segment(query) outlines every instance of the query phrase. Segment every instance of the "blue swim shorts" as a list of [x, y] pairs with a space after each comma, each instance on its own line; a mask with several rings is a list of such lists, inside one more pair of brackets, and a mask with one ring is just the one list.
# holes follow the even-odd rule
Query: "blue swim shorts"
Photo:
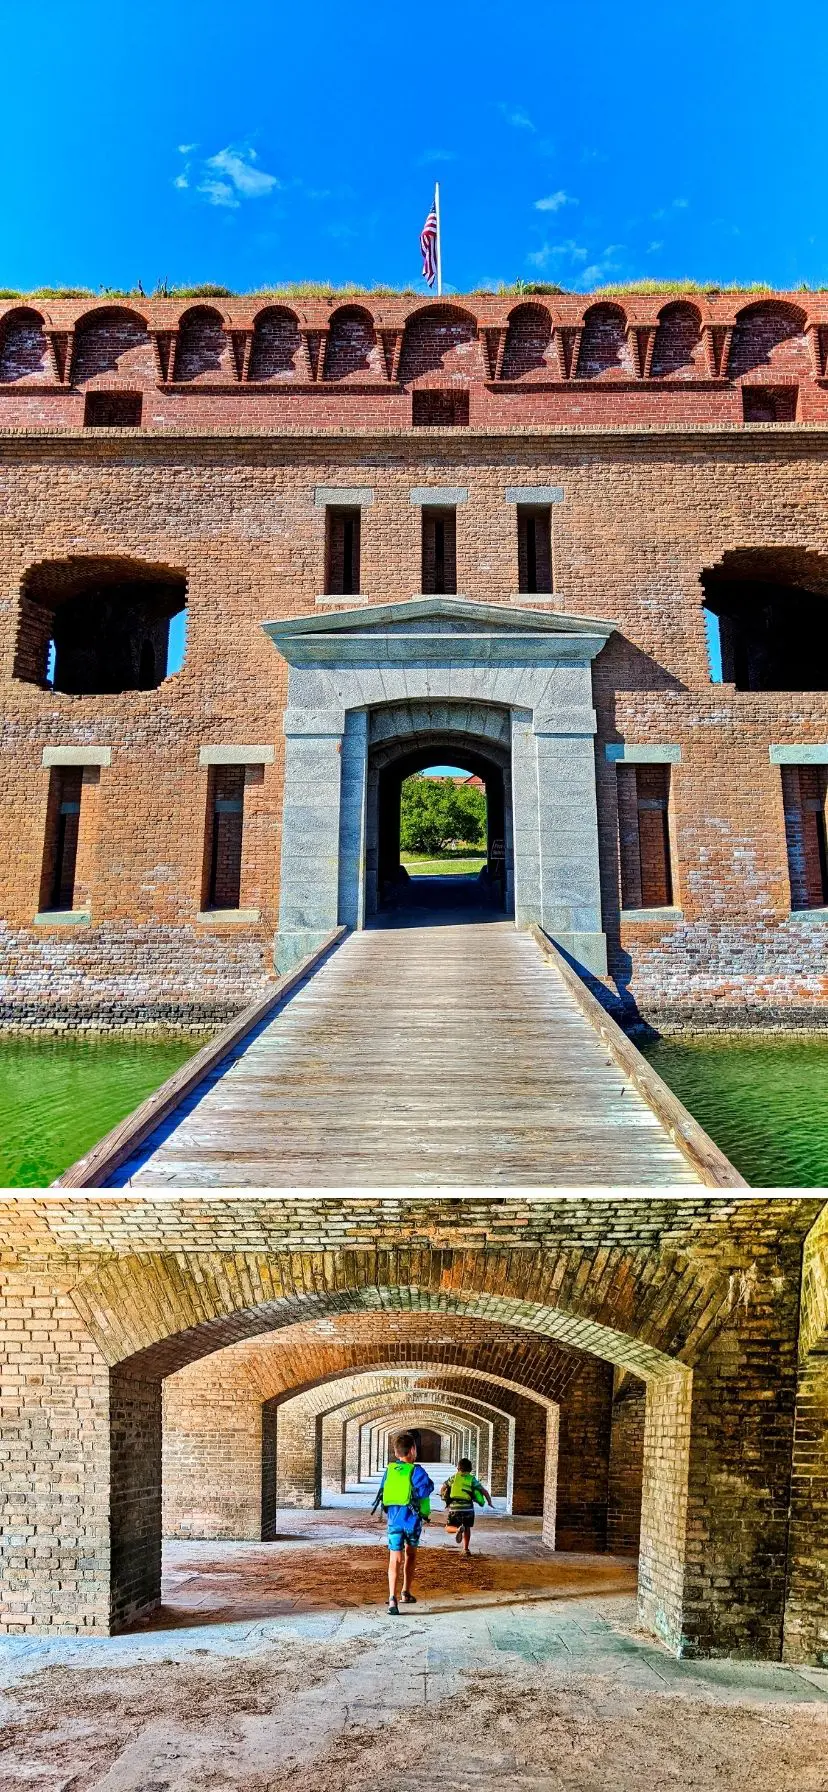
[[415, 1548], [419, 1545], [422, 1526], [422, 1519], [417, 1515], [408, 1513], [403, 1520], [389, 1518], [387, 1532], [387, 1541], [389, 1550], [394, 1551], [401, 1550], [406, 1543]]

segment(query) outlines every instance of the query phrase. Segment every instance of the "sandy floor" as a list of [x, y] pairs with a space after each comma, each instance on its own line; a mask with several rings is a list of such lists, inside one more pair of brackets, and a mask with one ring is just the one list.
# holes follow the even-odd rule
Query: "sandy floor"
[[0, 1643], [0, 1787], [9, 1792], [154, 1792], [399, 1792], [399, 1788], [590, 1792], [732, 1792], [824, 1792], [828, 1783], [828, 1671], [726, 1663], [680, 1663], [634, 1631], [634, 1570], [630, 1563], [607, 1557], [549, 1556], [535, 1520], [488, 1520], [475, 1530], [480, 1556], [464, 1564], [444, 1531], [433, 1526], [421, 1555], [417, 1605], [394, 1620], [383, 1611], [385, 1551], [365, 1512], [285, 1513], [279, 1541], [269, 1545], [176, 1544], [166, 1551], [165, 1604], [159, 1625], [115, 1640]]

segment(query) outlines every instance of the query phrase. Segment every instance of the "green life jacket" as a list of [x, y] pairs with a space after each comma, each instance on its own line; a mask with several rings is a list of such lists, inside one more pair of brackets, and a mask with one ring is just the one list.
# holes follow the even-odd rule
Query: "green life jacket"
[[449, 1503], [460, 1506], [474, 1503], [481, 1506], [485, 1503], [485, 1498], [472, 1473], [458, 1471], [452, 1478], [449, 1488]]
[[387, 1467], [382, 1489], [382, 1503], [384, 1508], [395, 1506], [408, 1507], [423, 1517], [430, 1516], [430, 1501], [428, 1497], [418, 1498], [412, 1491], [412, 1481], [415, 1464], [403, 1461], [391, 1461]]

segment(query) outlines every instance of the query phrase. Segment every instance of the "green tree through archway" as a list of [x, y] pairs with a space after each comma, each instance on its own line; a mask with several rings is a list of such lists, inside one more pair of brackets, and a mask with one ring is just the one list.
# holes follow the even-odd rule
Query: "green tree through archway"
[[484, 848], [486, 836], [486, 800], [484, 790], [476, 785], [455, 782], [450, 776], [437, 778], [416, 774], [403, 781], [401, 793], [400, 845], [403, 852], [443, 853], [463, 846], [478, 851]]

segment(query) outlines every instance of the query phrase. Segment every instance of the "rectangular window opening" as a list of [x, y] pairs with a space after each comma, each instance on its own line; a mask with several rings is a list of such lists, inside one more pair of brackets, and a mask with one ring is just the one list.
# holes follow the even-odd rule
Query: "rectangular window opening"
[[414, 390], [412, 397], [412, 422], [414, 426], [433, 427], [461, 427], [469, 425], [469, 392], [462, 389], [424, 390]]
[[82, 768], [64, 768], [51, 771], [47, 813], [47, 822], [39, 906], [40, 911], [69, 911], [74, 907], [83, 779]]
[[553, 588], [551, 538], [551, 510], [549, 506], [533, 506], [517, 505], [519, 591], [526, 594], [539, 593], [551, 593]]
[[422, 511], [422, 562], [421, 589], [423, 594], [433, 595], [454, 594], [457, 590], [456, 557], [456, 511], [453, 506], [425, 507]]
[[94, 391], [86, 394], [84, 410], [84, 426], [89, 427], [140, 427], [142, 420], [142, 394], [122, 391]]
[[212, 766], [209, 774], [203, 910], [238, 910], [241, 905], [241, 891], [245, 769], [244, 765]]
[[670, 766], [665, 764], [637, 765], [619, 764], [618, 769], [618, 796], [622, 910], [673, 907], [673, 887], [669, 824]]
[[826, 825], [826, 805], [828, 801], [828, 766], [802, 766], [781, 767], [791, 902], [792, 911], [828, 907], [828, 829]]
[[742, 387], [743, 420], [755, 422], [796, 422], [798, 399], [798, 389], [797, 385], [773, 386], [754, 385]]
[[343, 596], [358, 595], [360, 591], [360, 558], [361, 512], [358, 506], [342, 507], [328, 506], [326, 512], [326, 547], [325, 592], [329, 595]]

